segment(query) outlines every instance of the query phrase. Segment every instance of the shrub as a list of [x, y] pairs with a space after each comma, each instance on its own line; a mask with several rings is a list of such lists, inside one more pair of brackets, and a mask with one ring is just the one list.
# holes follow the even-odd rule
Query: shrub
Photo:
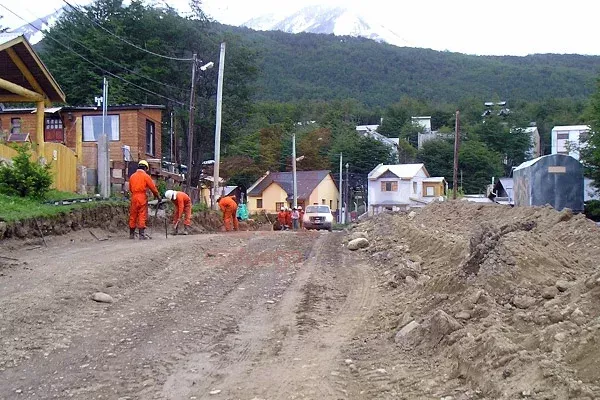
[[586, 201], [584, 208], [584, 212], [587, 218], [597, 222], [600, 221], [600, 201], [598, 200], [592, 200], [587, 202]]
[[33, 198], [38, 199], [44, 199], [52, 183], [52, 178], [50, 170], [50, 165], [42, 165], [37, 162], [31, 160], [31, 152], [29, 146], [20, 146], [16, 149], [19, 154], [12, 159], [12, 164], [6, 163], [0, 165], [0, 192], [8, 195]]

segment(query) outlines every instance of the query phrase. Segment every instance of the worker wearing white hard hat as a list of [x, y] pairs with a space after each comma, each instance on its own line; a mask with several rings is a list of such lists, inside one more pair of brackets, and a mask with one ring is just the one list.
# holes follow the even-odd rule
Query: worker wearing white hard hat
[[186, 235], [189, 233], [191, 223], [192, 207], [192, 203], [190, 197], [185, 193], [180, 191], [170, 190], [165, 191], [165, 198], [170, 201], [174, 204], [175, 208], [173, 219], [173, 234], [175, 235], [179, 234], [178, 230], [180, 219], [184, 216], [184, 227], [183, 234]]

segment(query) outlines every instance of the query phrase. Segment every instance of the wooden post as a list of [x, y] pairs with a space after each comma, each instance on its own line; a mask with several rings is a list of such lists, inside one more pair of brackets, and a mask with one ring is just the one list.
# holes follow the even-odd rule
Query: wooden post
[[42, 157], [46, 158], [45, 153], [44, 139], [45, 107], [45, 101], [37, 101], [36, 130], [36, 140], [38, 157]]
[[44, 102], [45, 99], [43, 95], [40, 94], [20, 86], [4, 79], [0, 78], [0, 88], [6, 89], [8, 91], [14, 94], [19, 95], [26, 98], [30, 101], [40, 101]]
[[456, 111], [455, 132], [454, 158], [453, 181], [453, 200], [457, 199], [458, 189], [458, 158], [460, 142], [459, 118], [459, 111]]
[[76, 145], [76, 151], [75, 151], [78, 159], [78, 163], [81, 164], [83, 163], [83, 149], [82, 145], [83, 141], [82, 122], [82, 118], [81, 117], [77, 117], [75, 123]]

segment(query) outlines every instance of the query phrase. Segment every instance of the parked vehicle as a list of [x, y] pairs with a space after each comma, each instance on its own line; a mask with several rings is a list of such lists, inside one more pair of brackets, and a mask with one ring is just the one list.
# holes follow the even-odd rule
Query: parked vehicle
[[326, 205], [311, 205], [306, 207], [305, 212], [303, 218], [303, 225], [307, 230], [314, 229], [318, 230], [325, 229], [332, 231], [333, 220], [333, 216], [330, 208]]

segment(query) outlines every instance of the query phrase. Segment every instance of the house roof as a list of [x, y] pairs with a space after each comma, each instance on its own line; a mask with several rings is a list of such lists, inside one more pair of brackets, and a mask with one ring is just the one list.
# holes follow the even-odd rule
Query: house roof
[[513, 188], [513, 178], [499, 178], [499, 180], [503, 187], [506, 191], [514, 189]]
[[554, 126], [552, 130], [553, 131], [569, 131], [580, 130], [578, 131], [585, 130], [590, 130], [590, 126], [586, 125], [571, 125], [569, 126]]
[[426, 169], [423, 163], [418, 164], [409, 164], [387, 165], [381, 164], [376, 167], [369, 173], [368, 178], [370, 180], [376, 180], [387, 171], [391, 172], [400, 178], [408, 179], [413, 178], [422, 168], [427, 176], [429, 178], [429, 174]]
[[569, 157], [574, 159], [572, 156], [563, 154], [548, 154], [550, 155], [546, 155], [530, 160], [526, 161], [521, 164], [513, 169], [513, 172], [525, 168], [529, 167], [541, 160], [545, 158], [552, 157]]
[[[65, 103], [66, 96], [54, 78], [23, 35], [15, 33], [2, 33], [0, 36], [0, 65], [3, 65], [1, 78], [34, 92], [41, 94], [51, 102]], [[0, 97], [5, 96], [14, 96], [14, 93], [0, 87]], [[24, 68], [30, 76], [29, 80], [22, 71]], [[30, 82], [33, 77], [33, 84]]]
[[446, 180], [445, 179], [444, 177], [430, 177], [428, 178], [423, 179], [423, 182], [442, 183]]
[[[114, 111], [129, 110], [156, 109], [163, 109], [167, 108], [163, 105], [137, 104], [119, 104], [117, 105], [109, 105], [107, 109], [108, 112]], [[60, 107], [52, 107], [44, 109], [46, 114], [52, 114], [58, 112], [87, 111], [102, 111], [102, 107], [94, 106], [64, 106]], [[5, 108], [0, 110], [0, 114], [33, 113], [37, 112], [37, 108]]]
[[[280, 186], [289, 196], [293, 196], [293, 179], [292, 172], [273, 172], [267, 174], [248, 189], [248, 196], [255, 197], [261, 195], [264, 190], [274, 183]], [[297, 171], [297, 198], [303, 200], [309, 198], [311, 194], [318, 185], [330, 174], [330, 170], [319, 170], [317, 171]]]

